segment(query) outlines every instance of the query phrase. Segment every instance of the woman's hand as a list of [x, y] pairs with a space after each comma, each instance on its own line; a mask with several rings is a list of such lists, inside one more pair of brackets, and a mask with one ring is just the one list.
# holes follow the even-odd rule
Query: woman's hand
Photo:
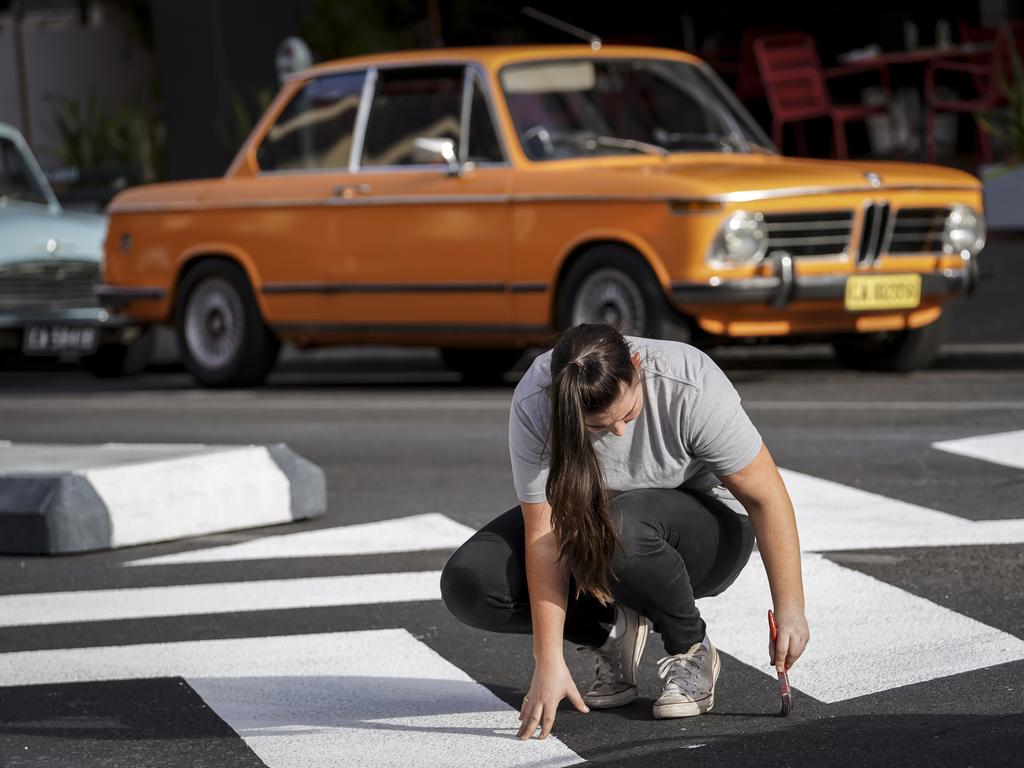
[[776, 640], [769, 640], [770, 664], [774, 665], [779, 672], [788, 671], [802, 654], [809, 639], [809, 629], [803, 610], [797, 607], [789, 608], [783, 606], [774, 612], [777, 629]]
[[589, 712], [565, 663], [564, 658], [560, 658], [536, 663], [530, 688], [522, 704], [519, 718], [522, 724], [517, 735], [520, 740], [531, 739], [539, 723], [542, 729], [538, 739], [545, 739], [552, 729], [558, 705], [562, 699], [567, 697], [577, 710], [583, 713]]

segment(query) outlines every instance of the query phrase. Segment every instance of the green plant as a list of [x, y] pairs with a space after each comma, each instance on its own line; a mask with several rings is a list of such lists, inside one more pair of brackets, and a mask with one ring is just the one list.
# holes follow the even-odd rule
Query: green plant
[[996, 61], [993, 68], [997, 88], [1006, 102], [1005, 107], [975, 116], [981, 127], [1006, 147], [1010, 162], [1015, 163], [1024, 161], [1024, 64], [1017, 49], [1017, 40], [1011, 29], [1007, 25], [999, 33], [1005, 35], [1009, 53], [1010, 73], [1006, 72], [1000, 62]]
[[55, 99], [55, 122], [60, 141], [56, 151], [64, 165], [76, 167], [83, 175], [126, 174], [141, 182], [157, 181], [163, 174], [164, 131], [155, 111], [147, 102], [110, 108], [101, 104], [93, 87], [82, 101], [73, 98]]

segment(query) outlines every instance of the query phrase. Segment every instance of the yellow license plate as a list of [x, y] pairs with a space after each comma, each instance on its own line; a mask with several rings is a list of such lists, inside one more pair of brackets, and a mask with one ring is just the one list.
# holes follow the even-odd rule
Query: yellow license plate
[[921, 288], [921, 275], [869, 275], [851, 276], [847, 278], [844, 303], [847, 310], [907, 309], [916, 307], [920, 304]]

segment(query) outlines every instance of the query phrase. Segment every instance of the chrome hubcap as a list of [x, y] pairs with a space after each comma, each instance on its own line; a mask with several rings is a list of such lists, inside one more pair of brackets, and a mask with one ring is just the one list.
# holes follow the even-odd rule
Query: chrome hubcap
[[630, 277], [620, 270], [612, 268], [601, 268], [587, 276], [580, 285], [575, 298], [572, 315], [572, 324], [591, 323], [601, 323], [610, 325], [627, 335], [642, 335], [646, 322], [644, 302], [639, 289]]
[[220, 369], [231, 363], [240, 350], [244, 329], [243, 310], [241, 300], [233, 286], [222, 277], [210, 277], [200, 282], [189, 297], [185, 312], [185, 340], [192, 357], [206, 369]]

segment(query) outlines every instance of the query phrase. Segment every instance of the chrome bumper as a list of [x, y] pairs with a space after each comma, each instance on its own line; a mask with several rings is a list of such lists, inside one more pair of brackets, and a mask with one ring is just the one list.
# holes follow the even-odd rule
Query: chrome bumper
[[112, 315], [100, 306], [57, 310], [26, 310], [18, 312], [0, 312], [0, 329], [20, 329], [33, 325], [43, 325], [94, 326], [104, 328], [122, 328], [138, 324], [128, 318]]
[[[708, 283], [672, 282], [671, 297], [680, 305], [695, 305], [745, 303], [762, 303], [781, 308], [797, 300], [843, 300], [845, 293], [847, 275], [836, 275], [800, 277], [796, 272], [794, 261], [788, 253], [777, 251], [771, 257], [773, 275], [731, 281], [714, 279]], [[948, 297], [969, 296], [974, 292], [978, 279], [977, 261], [966, 251], [961, 257], [963, 264], [961, 268], [922, 274], [922, 297], [944, 296]]]

